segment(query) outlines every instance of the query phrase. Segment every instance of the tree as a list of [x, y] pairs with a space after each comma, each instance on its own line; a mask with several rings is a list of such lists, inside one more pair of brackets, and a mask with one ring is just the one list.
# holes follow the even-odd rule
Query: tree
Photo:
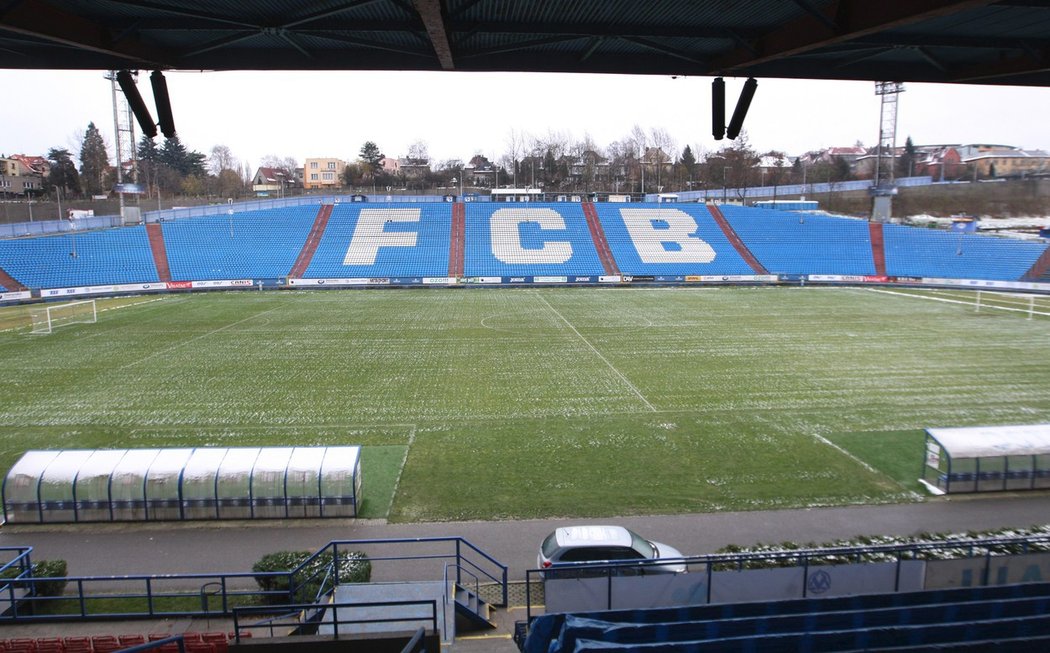
[[291, 175], [294, 175], [295, 171], [298, 167], [298, 163], [296, 158], [291, 156], [286, 156], [282, 157], [270, 154], [263, 157], [260, 166], [282, 170]]
[[415, 166], [425, 166], [429, 164], [429, 157], [428, 146], [426, 141], [418, 140], [409, 145], [407, 159], [408, 163]]
[[359, 159], [362, 163], [363, 171], [368, 177], [373, 178], [377, 175], [382, 166], [382, 161], [385, 156], [381, 151], [376, 143], [372, 141], [366, 141], [363, 145], [359, 153]]
[[680, 159], [680, 163], [689, 181], [692, 181], [696, 165], [696, 159], [691, 148], [687, 143], [683, 150]]
[[89, 195], [97, 195], [105, 192], [107, 188], [106, 180], [109, 170], [109, 164], [108, 155], [103, 137], [92, 121], [88, 126], [83, 139], [80, 154], [81, 167], [80, 172], [83, 191]]
[[914, 165], [917, 160], [917, 149], [909, 135], [906, 140], [903, 153], [897, 160], [896, 176], [901, 177], [912, 176], [914, 169]]
[[196, 151], [191, 151], [187, 153], [186, 162], [186, 174], [190, 176], [203, 177], [207, 176], [206, 164], [207, 158], [204, 154]]
[[181, 175], [188, 175], [188, 152], [177, 135], [166, 139], [158, 151], [158, 161], [162, 164]]
[[214, 145], [211, 151], [211, 154], [208, 160], [208, 167], [211, 174], [218, 176], [223, 172], [228, 170], [232, 170], [238, 167], [237, 159], [233, 155], [231, 150], [228, 146], [222, 145]]
[[205, 164], [207, 157], [199, 152], [187, 150], [176, 134], [170, 138], [167, 138], [159, 150], [159, 161], [184, 177], [191, 176], [205, 177], [207, 173]]
[[160, 154], [158, 149], [154, 140], [143, 134], [140, 140], [137, 150], [138, 170], [140, 177], [139, 181], [145, 185], [150, 198], [155, 188], [159, 194], [158, 184], [160, 161]]
[[80, 181], [76, 167], [72, 160], [72, 156], [68, 150], [63, 148], [53, 148], [48, 151], [47, 158], [50, 165], [50, 172], [47, 178], [47, 190], [57, 189], [64, 195], [79, 194], [81, 190]]
[[233, 169], [225, 169], [219, 173], [215, 179], [216, 183], [216, 193], [221, 197], [240, 197], [244, 191], [245, 185], [239, 173]]

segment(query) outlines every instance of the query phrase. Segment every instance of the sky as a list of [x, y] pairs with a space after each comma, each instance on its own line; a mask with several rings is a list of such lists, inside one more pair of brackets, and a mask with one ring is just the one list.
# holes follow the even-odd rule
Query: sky
[[[266, 155], [295, 158], [301, 166], [305, 157], [334, 157], [355, 161], [364, 141], [373, 140], [388, 157], [406, 156], [412, 142], [426, 143], [432, 162], [470, 158], [479, 152], [496, 161], [508, 150], [512, 134], [542, 137], [555, 132], [578, 140], [588, 135], [600, 148], [626, 137], [634, 126], [667, 130], [679, 151], [687, 144], [702, 152], [714, 151], [729, 141], [715, 141], [710, 134], [710, 78], [692, 77], [511, 73], [402, 72], [166, 72], [178, 136], [187, 147], [208, 155], [214, 145], [226, 145], [240, 162], [253, 170]], [[997, 143], [1050, 151], [1050, 88], [907, 84], [898, 104], [898, 145], [910, 136], [916, 144]], [[778, 150], [792, 156], [829, 146], [874, 145], [878, 139], [880, 105], [872, 82], [761, 79], [743, 130], [756, 151]], [[54, 146], [77, 152], [89, 122], [95, 122], [113, 152], [113, 111], [111, 87], [103, 71], [41, 71], [0, 69], [0, 83], [5, 101], [0, 102], [0, 154], [44, 154]], [[727, 120], [745, 79], [727, 78]], [[138, 88], [156, 120], [148, 75], [141, 74]]]

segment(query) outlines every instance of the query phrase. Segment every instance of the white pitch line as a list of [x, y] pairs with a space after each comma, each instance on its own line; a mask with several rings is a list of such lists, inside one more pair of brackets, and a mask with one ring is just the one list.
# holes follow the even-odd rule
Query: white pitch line
[[407, 459], [410, 451], [414, 443], [417, 427], [413, 423], [410, 427], [409, 437], [405, 452], [399, 467], [395, 481], [394, 487], [391, 496], [391, 502], [384, 517], [389, 517], [389, 511], [392, 507], [394, 499], [396, 499], [404, 469], [407, 463]]
[[[871, 288], [864, 288], [868, 292], [888, 294], [920, 299], [928, 301], [933, 301], [971, 306], [976, 306], [975, 302], [916, 294], [890, 290]], [[982, 304], [981, 307], [998, 310], [1013, 312], [1029, 313], [1028, 309], [1006, 307], [989, 304]], [[1050, 313], [1038, 311], [1032, 311], [1032, 314], [1044, 316], [1050, 316]]]
[[[869, 471], [877, 475], [885, 476], [886, 475], [859, 458], [850, 452], [818, 434], [812, 434], [815, 439], [824, 444], [836, 450], [857, 463]], [[916, 498], [922, 498], [918, 493], [909, 490], [907, 493]]]
[[197, 336], [185, 341], [177, 343], [149, 355], [138, 360], [130, 362], [116, 369], [119, 371], [140, 364], [158, 356], [165, 354], [186, 345], [236, 326], [272, 312], [285, 306], [281, 304], [265, 311], [255, 314], [233, 323], [228, 324]]
[[603, 355], [558, 311], [540, 294], [536, 292], [536, 295], [548, 308], [552, 312], [567, 325], [591, 350], [596, 355], [615, 373], [652, 412], [658, 412], [656, 408], [648, 401], [635, 385], [630, 382], [622, 372], [621, 372]]

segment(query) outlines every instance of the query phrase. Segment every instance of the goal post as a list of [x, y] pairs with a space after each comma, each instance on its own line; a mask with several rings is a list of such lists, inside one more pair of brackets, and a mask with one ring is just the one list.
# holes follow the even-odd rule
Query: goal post
[[94, 299], [89, 299], [56, 305], [43, 305], [32, 308], [30, 314], [32, 325], [32, 334], [50, 334], [56, 328], [72, 324], [83, 323], [97, 323], [97, 307]]

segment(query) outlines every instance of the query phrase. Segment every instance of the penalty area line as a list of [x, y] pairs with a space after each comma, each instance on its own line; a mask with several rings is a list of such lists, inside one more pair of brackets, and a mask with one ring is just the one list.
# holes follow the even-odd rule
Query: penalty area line
[[399, 466], [392, 493], [390, 503], [387, 508], [387, 513], [383, 516], [389, 518], [389, 512], [398, 493], [401, 479], [406, 466], [408, 457], [416, 436], [417, 426], [413, 424], [410, 427], [408, 442], [405, 449], [404, 455]]

